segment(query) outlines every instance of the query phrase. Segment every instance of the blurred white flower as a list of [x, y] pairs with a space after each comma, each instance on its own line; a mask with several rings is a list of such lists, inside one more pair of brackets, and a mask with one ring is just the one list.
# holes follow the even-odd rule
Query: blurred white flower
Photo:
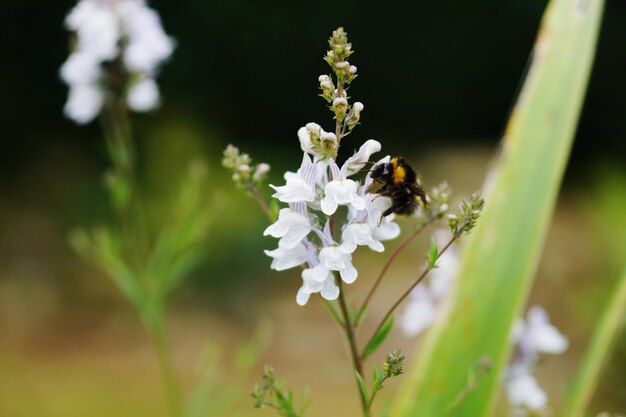
[[513, 358], [506, 370], [503, 382], [506, 390], [509, 403], [512, 407], [521, 408], [521, 412], [528, 411], [536, 412], [544, 410], [547, 405], [547, 397], [532, 374], [537, 365], [539, 353], [558, 354], [563, 352], [567, 349], [568, 341], [549, 321], [548, 315], [543, 308], [534, 305], [528, 311], [526, 320], [518, 319], [514, 324], [511, 334], [511, 341], [515, 345]]
[[160, 97], [158, 86], [152, 78], [142, 78], [129, 89], [127, 97], [127, 102], [130, 109], [139, 112], [146, 112], [154, 109], [158, 106]]
[[69, 85], [82, 85], [95, 83], [101, 77], [101, 71], [100, 62], [94, 55], [83, 52], [73, 52], [60, 68], [60, 75], [64, 82]]
[[537, 411], [544, 409], [547, 404], [547, 397], [545, 393], [538, 384], [536, 379], [530, 373], [521, 373], [510, 380], [506, 385], [506, 390], [509, 404], [515, 407], [520, 407], [528, 409], [528, 410]]
[[68, 99], [64, 107], [64, 114], [79, 124], [86, 124], [93, 120], [99, 113], [102, 107], [104, 98], [103, 94], [99, 87], [88, 84], [83, 85], [77, 85], [70, 88]]
[[[149, 8], [144, 0], [80, 0], [65, 18], [66, 27], [76, 33], [77, 40], [75, 49], [60, 69], [61, 78], [71, 89], [65, 108], [65, 114], [78, 123], [83, 124], [93, 120], [101, 110], [103, 97], [96, 101], [94, 90], [106, 87], [103, 63], [112, 61], [121, 56], [129, 76], [136, 77], [140, 80], [129, 88], [126, 100], [131, 110], [142, 112], [153, 110], [159, 103], [159, 91], [154, 78], [157, 73], [159, 65], [173, 53], [174, 41], [164, 33], [157, 11]], [[78, 104], [78, 97], [92, 105], [80, 110]], [[104, 95], [104, 90], [100, 90], [100, 95]], [[88, 99], [88, 93], [93, 100]]]
[[430, 326], [436, 317], [437, 311], [433, 298], [429, 290], [424, 286], [418, 286], [410, 293], [410, 300], [405, 310], [400, 316], [400, 325], [405, 335], [411, 337], [416, 336], [422, 332]]
[[[406, 336], [416, 336], [427, 329], [441, 311], [441, 307], [445, 299], [450, 292], [455, 278], [458, 272], [458, 256], [456, 247], [452, 246], [438, 259], [438, 267], [430, 271], [427, 283], [422, 283], [413, 290], [401, 320], [400, 325]], [[439, 247], [443, 246], [451, 237], [448, 230], [437, 230], [434, 234], [434, 238], [436, 243]]]

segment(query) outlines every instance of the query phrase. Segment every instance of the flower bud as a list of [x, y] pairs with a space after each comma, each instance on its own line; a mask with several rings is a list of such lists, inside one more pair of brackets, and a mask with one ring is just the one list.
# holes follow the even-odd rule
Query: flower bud
[[360, 118], [360, 112], [364, 109], [364, 105], [360, 102], [355, 102], [352, 106], [352, 108], [346, 119], [346, 123], [349, 129], [349, 130], [353, 130], [359, 122]]
[[333, 100], [333, 103], [331, 107], [332, 111], [334, 112], [337, 119], [337, 120], [342, 121], [345, 119], [348, 106], [347, 98], [343, 97], [338, 97]]
[[332, 102], [335, 89], [334, 85], [331, 78], [327, 75], [321, 75], [318, 79], [320, 83], [320, 88], [322, 92], [321, 96], [328, 102]]
[[268, 173], [270, 170], [270, 165], [266, 163], [261, 163], [256, 166], [256, 167], [252, 178], [253, 182], [258, 183], [262, 181], [266, 178]]

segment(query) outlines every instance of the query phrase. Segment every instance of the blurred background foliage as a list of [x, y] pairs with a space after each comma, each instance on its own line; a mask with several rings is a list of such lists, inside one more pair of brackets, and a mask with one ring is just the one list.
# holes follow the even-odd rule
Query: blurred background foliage
[[[216, 208], [203, 263], [174, 295], [175, 313], [171, 319], [174, 349], [185, 383], [197, 377], [195, 361], [208, 337], [228, 346], [247, 339], [261, 315], [275, 322], [276, 332], [267, 360], [296, 387], [313, 386], [311, 416], [328, 411], [322, 397], [339, 389], [346, 392], [345, 413], [357, 408], [348, 371], [331, 365], [343, 362], [340, 340], [318, 302], [301, 310], [293, 302], [299, 279], [296, 272], [272, 273], [263, 251], [273, 244], [260, 236], [266, 221], [251, 199], [237, 193], [219, 164], [222, 149], [231, 141], [260, 161], [272, 163], [271, 183], [280, 181], [281, 173], [300, 163], [296, 130], [311, 120], [329, 126], [330, 117], [317, 93], [317, 76], [327, 70], [322, 58], [330, 30], [343, 24], [357, 50], [352, 60], [360, 75], [350, 94], [365, 105], [361, 126], [342, 149], [346, 155], [368, 138], [381, 140], [385, 152], [404, 155], [416, 163], [427, 186], [446, 178], [460, 195], [479, 188], [517, 92], [546, 0], [405, 2], [337, 1], [332, 2], [157, 0], [149, 3], [161, 13], [166, 31], [179, 42], [172, 61], [166, 64], [158, 81], [165, 101], [158, 113], [134, 117], [141, 185], [151, 197], [154, 221], [159, 222], [159, 204], [173, 197], [189, 162], [199, 157], [209, 163], [209, 192]], [[75, 226], [108, 223], [112, 218], [101, 176], [108, 163], [98, 124], [78, 128], [61, 115], [67, 91], [57, 73], [68, 52], [68, 35], [61, 23], [74, 1], [20, 0], [1, 4], [2, 83], [0, 161], [0, 415], [18, 416], [47, 415], [165, 415], [155, 366], [145, 337], [128, 306], [109, 281], [74, 255], [68, 244], [68, 234]], [[551, 360], [540, 373], [553, 402], [561, 396], [559, 381], [570, 376], [607, 293], [622, 269], [626, 250], [626, 93], [626, 2], [607, 1], [597, 55], [571, 159], [531, 300], [546, 307], [573, 344], [565, 356]], [[623, 370], [626, 366], [626, 342], [621, 336], [592, 410], [626, 412]], [[410, 272], [415, 258], [407, 256], [388, 285], [400, 284], [403, 272]], [[386, 344], [412, 352], [413, 341], [396, 334]], [[385, 257], [357, 258], [357, 267], [378, 269]], [[310, 355], [327, 357], [327, 364], [317, 367]], [[415, 257], [424, 251], [424, 240], [415, 246]], [[244, 400], [242, 415], [255, 413]], [[316, 340], [316, 350], [306, 341]]]

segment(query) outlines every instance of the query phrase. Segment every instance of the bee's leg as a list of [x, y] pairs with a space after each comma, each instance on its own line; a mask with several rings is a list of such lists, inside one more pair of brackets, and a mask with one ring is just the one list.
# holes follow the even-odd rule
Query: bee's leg
[[393, 213], [394, 213], [394, 207], [390, 207], [382, 213], [381, 218], [381, 222], [382, 220], [382, 218], [386, 217]]

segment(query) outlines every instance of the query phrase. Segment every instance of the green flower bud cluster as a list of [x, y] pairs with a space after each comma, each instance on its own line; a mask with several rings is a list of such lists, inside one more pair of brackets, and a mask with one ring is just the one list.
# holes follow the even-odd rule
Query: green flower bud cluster
[[236, 185], [240, 187], [244, 187], [250, 184], [258, 184], [265, 180], [270, 170], [270, 165], [265, 163], [261, 163], [254, 165], [252, 164], [252, 160], [248, 154], [244, 153], [240, 153], [239, 149], [229, 144], [223, 153], [222, 165], [227, 169], [232, 172], [232, 178]]
[[426, 198], [429, 204], [426, 206], [420, 206], [416, 212], [415, 215], [418, 227], [443, 218], [449, 210], [449, 201], [452, 194], [452, 189], [446, 182], [442, 182], [431, 189], [427, 194]]
[[359, 122], [360, 118], [360, 114], [364, 107], [362, 103], [356, 102], [352, 105], [349, 104], [348, 97], [346, 91], [348, 87], [357, 75], [357, 67], [349, 63], [348, 58], [353, 54], [352, 45], [348, 42], [347, 33], [341, 27], [334, 31], [328, 42], [330, 47], [325, 56], [324, 59], [329, 65], [336, 78], [336, 85], [333, 81], [332, 74], [328, 75], [324, 74], [319, 76], [318, 80], [320, 84], [321, 95], [330, 105], [330, 109], [335, 115], [335, 119], [343, 124], [344, 132], [353, 130]]
[[486, 203], [479, 193], [474, 193], [469, 199], [463, 200], [459, 206], [459, 214], [448, 214], [448, 220], [449, 226], [453, 234], [459, 237], [463, 234], [467, 234], [474, 228], [479, 217]]
[[307, 391], [302, 394], [301, 405], [297, 408], [294, 402], [294, 396], [291, 390], [284, 392], [283, 384], [275, 378], [274, 371], [271, 367], [265, 366], [263, 373], [263, 380], [261, 384], [256, 384], [251, 392], [253, 400], [253, 404], [255, 408], [260, 408], [269, 407], [275, 409], [281, 416], [297, 417], [301, 417], [308, 404], [306, 399]]
[[387, 353], [385, 361], [382, 366], [382, 371], [388, 378], [391, 377], [397, 376], [403, 373], [404, 369], [404, 361], [405, 359], [403, 353], [399, 350], [394, 350], [394, 351]]

